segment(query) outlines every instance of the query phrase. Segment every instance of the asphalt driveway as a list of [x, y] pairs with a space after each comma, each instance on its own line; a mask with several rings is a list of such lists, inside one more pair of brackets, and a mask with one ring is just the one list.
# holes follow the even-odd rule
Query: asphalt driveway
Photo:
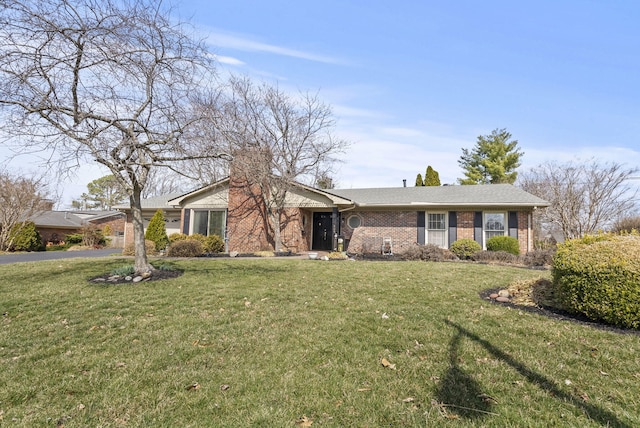
[[74, 258], [86, 258], [103, 257], [121, 253], [123, 249], [117, 249], [111, 248], [109, 249], [86, 250], [80, 251], [48, 251], [0, 255], [0, 264], [5, 264], [23, 262], [35, 262], [47, 260], [52, 260]]

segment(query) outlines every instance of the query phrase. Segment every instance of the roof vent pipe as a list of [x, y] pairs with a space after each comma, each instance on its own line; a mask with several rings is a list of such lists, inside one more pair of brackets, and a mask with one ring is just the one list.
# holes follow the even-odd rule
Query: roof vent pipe
[[407, 181], [406, 179], [403, 179], [403, 187], [406, 187]]

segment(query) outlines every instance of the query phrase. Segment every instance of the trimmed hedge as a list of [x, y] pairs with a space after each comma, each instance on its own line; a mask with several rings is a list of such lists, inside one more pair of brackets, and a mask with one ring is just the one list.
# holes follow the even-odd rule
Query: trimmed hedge
[[471, 239], [464, 238], [456, 241], [450, 246], [450, 251], [462, 260], [470, 259], [474, 254], [482, 250], [481, 245], [477, 242]]
[[495, 236], [487, 240], [486, 247], [488, 251], [494, 251], [496, 252], [501, 251], [509, 253], [517, 256], [520, 254], [519, 243], [517, 239], [513, 237], [509, 236]]
[[200, 256], [204, 254], [203, 246], [200, 240], [194, 239], [187, 239], [185, 240], [179, 240], [172, 243], [168, 248], [167, 252], [167, 256], [172, 257], [196, 257]]
[[206, 237], [203, 244], [203, 248], [205, 253], [221, 253], [225, 251], [225, 244], [223, 240], [220, 236], [216, 235], [211, 235]]
[[624, 236], [604, 234], [571, 240], [559, 245], [553, 260], [553, 281], [563, 306], [568, 311], [584, 315], [591, 319], [627, 328], [640, 328], [640, 235], [635, 233]]

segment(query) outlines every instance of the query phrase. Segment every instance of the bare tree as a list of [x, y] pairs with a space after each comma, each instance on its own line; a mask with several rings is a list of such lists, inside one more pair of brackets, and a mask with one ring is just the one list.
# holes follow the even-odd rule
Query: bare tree
[[12, 241], [16, 234], [20, 229], [22, 225], [26, 225], [26, 221], [36, 216], [49, 208], [51, 201], [46, 198], [47, 192], [45, 181], [42, 177], [26, 177], [16, 176], [4, 171], [0, 171], [0, 250], [5, 251], [12, 247]]
[[279, 88], [265, 83], [254, 84], [248, 78], [230, 78], [228, 96], [220, 102], [220, 107], [209, 110], [221, 112], [212, 119], [215, 129], [236, 155], [233, 161], [232, 174], [241, 175], [250, 186], [257, 186], [263, 214], [270, 230], [270, 238], [276, 251], [281, 251], [281, 219], [283, 215], [287, 195], [294, 183], [307, 181], [310, 185], [323, 171], [329, 173], [332, 165], [338, 160], [334, 157], [346, 148], [348, 142], [333, 137], [332, 132], [335, 122], [330, 107], [319, 100], [317, 96], [306, 93], [295, 96], [288, 95]]
[[626, 215], [633, 209], [638, 192], [629, 186], [627, 180], [638, 171], [634, 168], [628, 169], [617, 163], [601, 163], [594, 161], [584, 163], [570, 162], [563, 164], [548, 162], [520, 175], [519, 184], [523, 189], [550, 202], [550, 206], [541, 212], [542, 221], [561, 230], [565, 239], [575, 238], [609, 228], [615, 221]]
[[141, 210], [141, 195], [148, 182], [150, 172], [159, 166], [181, 171], [179, 162], [191, 159], [216, 157], [220, 154], [215, 147], [207, 147], [191, 129], [203, 116], [202, 109], [192, 103], [193, 96], [208, 89], [206, 84], [213, 80], [214, 62], [202, 43], [191, 38], [183, 24], [173, 21], [170, 9], [164, 8], [160, 0], [33, 0], [27, 1], [3, 0], [0, 12], [0, 104], [7, 119], [3, 128], [15, 141], [28, 142], [15, 148], [18, 152], [42, 150], [50, 154], [50, 162], [58, 162], [65, 168], [93, 160], [107, 167], [129, 196], [132, 213], [135, 247], [135, 271], [148, 272], [153, 270], [147, 259]]

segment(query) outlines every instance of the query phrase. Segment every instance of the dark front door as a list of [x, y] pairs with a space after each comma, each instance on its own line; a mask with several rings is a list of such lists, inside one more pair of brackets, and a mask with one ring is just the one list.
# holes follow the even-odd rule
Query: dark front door
[[333, 250], [332, 223], [332, 213], [328, 212], [317, 212], [313, 214], [313, 232], [312, 249], [317, 250]]

